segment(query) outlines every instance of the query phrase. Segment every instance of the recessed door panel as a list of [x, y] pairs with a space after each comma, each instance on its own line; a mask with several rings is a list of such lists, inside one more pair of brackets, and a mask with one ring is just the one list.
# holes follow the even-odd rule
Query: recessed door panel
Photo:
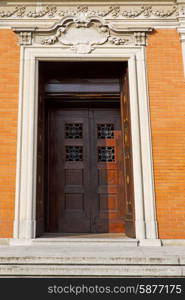
[[[89, 151], [88, 146], [88, 111], [77, 111], [61, 109], [51, 109], [49, 113], [49, 135], [50, 137], [48, 141], [48, 169], [49, 187], [48, 211], [49, 219], [48, 226], [48, 231], [55, 232], [90, 232], [90, 220], [88, 194], [89, 183], [88, 164]], [[53, 213], [53, 206], [55, 210]]]
[[93, 171], [95, 175], [94, 186], [94, 191], [95, 204], [93, 208], [93, 232], [124, 232], [124, 190], [123, 173], [124, 171], [123, 162], [122, 137], [120, 121], [120, 114], [119, 109], [99, 110], [97, 109], [92, 111], [92, 115], [93, 145], [93, 152], [94, 158]]
[[47, 231], [54, 232], [76, 233], [81, 232], [124, 232], [124, 183], [123, 179], [124, 171], [123, 161], [122, 138], [119, 109], [76, 109], [50, 108], [48, 116], [48, 141], [47, 145], [48, 161], [48, 210]]

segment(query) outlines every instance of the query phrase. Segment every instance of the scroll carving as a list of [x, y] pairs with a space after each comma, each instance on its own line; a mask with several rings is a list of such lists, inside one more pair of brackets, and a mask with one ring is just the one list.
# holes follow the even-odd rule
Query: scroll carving
[[25, 14], [26, 9], [25, 6], [16, 6], [16, 7], [10, 10], [0, 10], [0, 18], [9, 18], [13, 16], [19, 17], [23, 17]]
[[53, 6], [46, 5], [41, 8], [38, 7], [33, 9], [23, 6], [18, 6], [12, 11], [0, 11], [0, 17], [8, 17], [19, 16], [22, 18], [33, 18], [37, 19], [48, 18], [61, 18], [58, 22], [55, 21], [54, 25], [48, 29], [44, 26], [38, 28], [35, 24], [28, 28], [27, 26], [14, 28], [15, 32], [19, 33], [21, 45], [31, 45], [33, 39], [34, 44], [51, 45], [57, 45], [61, 44], [68, 47], [75, 52], [81, 54], [86, 54], [92, 52], [95, 47], [108, 43], [109, 45], [120, 46], [134, 45], [137, 46], [145, 46], [147, 34], [146, 33], [152, 31], [148, 28], [134, 29], [133, 26], [129, 27], [125, 26], [123, 21], [121, 27], [115, 23], [106, 18], [107, 16], [113, 18], [136, 18], [142, 15], [146, 17], [150, 17], [152, 13], [161, 16], [159, 17], [169, 16], [175, 12], [176, 8], [175, 6], [170, 10], [158, 11], [154, 11], [151, 6], [142, 6], [135, 9], [123, 9], [119, 6], [100, 7], [97, 9], [84, 5], [78, 6], [73, 8], [69, 7]]
[[85, 14], [82, 14], [77, 17], [70, 18], [61, 25], [59, 25], [55, 35], [43, 40], [42, 44], [50, 45], [58, 42], [65, 45], [69, 45], [75, 52], [80, 53], [90, 53], [93, 49], [93, 45], [100, 45], [105, 43], [108, 39], [110, 35], [108, 26], [103, 23], [100, 19], [91, 17]]
[[33, 11], [29, 11], [26, 15], [27, 17], [36, 18], [40, 18], [46, 16], [50, 17], [54, 17], [57, 13], [57, 8], [52, 6], [45, 6], [47, 7], [43, 9], [38, 11], [34, 10]]
[[145, 46], [147, 34], [146, 33], [151, 31], [151, 28], [140, 29], [126, 28], [118, 29], [108, 23], [101, 17], [91, 16], [87, 13], [81, 13], [80, 15], [66, 18], [64, 18], [57, 24], [53, 27], [49, 29], [38, 29], [36, 28], [29, 32], [26, 30], [19, 28], [18, 29], [14, 28], [15, 32], [19, 33], [20, 37], [20, 45], [30, 45], [32, 41], [32, 35], [33, 37], [34, 43], [38, 44], [47, 45], [57, 45], [61, 44], [68, 47], [75, 52], [79, 54], [86, 54], [91, 52], [98, 46], [107, 43], [111, 45], [120, 46], [134, 45], [137, 46]]
[[132, 18], [132, 19], [141, 17], [146, 18], [151, 18], [155, 17], [162, 18], [168, 18], [172, 16], [177, 16], [184, 7], [172, 6], [163, 8], [149, 5], [143, 6], [138, 6], [138, 8], [118, 6], [111, 6], [103, 8], [95, 9], [90, 8], [86, 5], [79, 6], [72, 8], [62, 8], [62, 10], [60, 6], [50, 6], [48, 5], [42, 8], [34, 8], [30, 9], [29, 7], [23, 6], [18, 6], [11, 8], [3, 7], [2, 10], [0, 5], [0, 18], [15, 18], [19, 17], [30, 18], [42, 18], [46, 17], [53, 18], [58, 18], [68, 16], [77, 16], [81, 14], [87, 14], [90, 16], [104, 17], [108, 16], [114, 18]]

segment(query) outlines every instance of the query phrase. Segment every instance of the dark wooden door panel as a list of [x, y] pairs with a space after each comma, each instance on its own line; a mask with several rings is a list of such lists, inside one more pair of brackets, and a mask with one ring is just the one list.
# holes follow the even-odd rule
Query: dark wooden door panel
[[[63, 110], [60, 109], [51, 111], [50, 122], [50, 131], [49, 135], [52, 135], [53, 142], [48, 144], [48, 149], [53, 148], [53, 152], [49, 150], [49, 164], [52, 171], [48, 176], [49, 178], [49, 185], [53, 187], [49, 196], [49, 200], [50, 206], [49, 213], [53, 226], [49, 226], [49, 231], [62, 232], [90, 232], [90, 221], [88, 195], [89, 184], [88, 163], [89, 152], [88, 145], [88, 110], [83, 111]], [[53, 215], [53, 210], [51, 206], [55, 205], [55, 212]]]
[[120, 122], [120, 114], [119, 109], [101, 110], [96, 109], [92, 111], [93, 116], [92, 121], [94, 149], [95, 161], [93, 165], [95, 175], [94, 186], [96, 193], [94, 201], [93, 214], [93, 232], [124, 232], [124, 194], [123, 187], [124, 189], [122, 158], [120, 154], [122, 154], [122, 138]]
[[122, 130], [124, 134], [123, 146], [124, 150], [124, 161], [125, 169], [124, 167], [125, 189], [125, 232], [128, 237], [130, 237], [134, 238], [135, 236], [135, 218], [134, 195], [133, 173], [132, 160], [132, 156], [131, 133], [131, 129], [130, 112], [129, 89], [129, 85], [128, 70], [125, 70], [125, 73], [122, 79], [121, 100], [120, 98], [121, 108], [121, 112]]
[[125, 211], [123, 161], [123, 145], [120, 121], [120, 114], [119, 109], [60, 109], [51, 109], [49, 113], [48, 140], [48, 224], [48, 231], [53, 232], [64, 232], [68, 233], [87, 232], [124, 232], [124, 215]]

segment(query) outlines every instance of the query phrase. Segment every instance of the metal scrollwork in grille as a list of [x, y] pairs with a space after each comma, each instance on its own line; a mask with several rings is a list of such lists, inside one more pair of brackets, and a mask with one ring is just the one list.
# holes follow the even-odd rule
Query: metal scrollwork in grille
[[114, 137], [114, 124], [98, 124], [97, 126], [98, 138], [101, 139], [113, 139]]
[[66, 161], [83, 161], [83, 147], [81, 146], [66, 146]]
[[115, 161], [115, 152], [114, 147], [109, 146], [105, 146], [103, 147], [98, 147], [98, 161], [105, 162], [111, 162]]
[[83, 125], [80, 123], [66, 123], [65, 126], [65, 138], [70, 139], [79, 139], [83, 138]]

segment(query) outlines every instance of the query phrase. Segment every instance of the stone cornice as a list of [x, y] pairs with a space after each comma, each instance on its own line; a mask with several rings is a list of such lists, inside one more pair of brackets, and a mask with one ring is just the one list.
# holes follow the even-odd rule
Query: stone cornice
[[61, 20], [49, 28], [25, 27], [18, 27], [12, 28], [19, 36], [19, 43], [24, 46], [31, 45], [33, 41], [34, 46], [50, 46], [52, 45], [58, 47], [62, 46], [69, 47], [75, 52], [81, 54], [86, 54], [92, 52], [97, 46], [101, 46], [105, 44], [109, 47], [112, 46], [124, 46], [128, 47], [130, 46], [134, 47], [139, 46], [146, 46], [147, 36], [154, 29], [143, 27], [132, 27], [118, 26], [110, 22], [108, 24], [102, 17], [83, 13], [83, 14], [76, 15], [65, 17]]
[[25, 21], [38, 20], [55, 19], [59, 19], [66, 16], [73, 15], [78, 15], [81, 13], [86, 13], [90, 15], [100, 16], [106, 18], [120, 20], [136, 20], [148, 22], [148, 20], [155, 20], [153, 21], [162, 20], [177, 20], [179, 15], [181, 15], [185, 8], [183, 5], [179, 4], [175, 1], [161, 2], [146, 1], [141, 4], [140, 1], [132, 2], [123, 2], [115, 4], [109, 5], [108, 2], [105, 6], [105, 2], [96, 3], [92, 2], [88, 2], [88, 4], [82, 3], [78, 5], [75, 5], [76, 2], [73, 3], [69, 2], [61, 2], [59, 3], [51, 1], [49, 2], [42, 2], [35, 4], [33, 3], [17, 2], [13, 4], [10, 2], [0, 5], [0, 20], [5, 20], [12, 21], [20, 19]]
[[[21, 45], [30, 45], [33, 43], [39, 45], [43, 44], [48, 46], [52, 44], [59, 46], [60, 44], [70, 46], [78, 52], [85, 48], [87, 53], [93, 51], [93, 46], [102, 45], [105, 43], [116, 45], [124, 45], [146, 46], [147, 32], [150, 32], [149, 28], [166, 27], [185, 28], [185, 0], [178, 0], [176, 1], [141, 1], [133, 1], [109, 2], [101, 1], [75, 2], [38, 1], [35, 3], [22, 1], [12, 2], [4, 1], [0, 6], [0, 27], [9, 27], [19, 34]], [[80, 27], [80, 39], [74, 42], [69, 39], [74, 36], [75, 26]], [[95, 34], [96, 39], [86, 42], [82, 37], [84, 32], [87, 38], [88, 34]], [[83, 29], [81, 27], [90, 29]]]
[[[101, 0], [86, 0], [88, 1], [82, 0], [53, 0], [55, 1], [49, 0], [13, 0], [7, 1], [9, 0], [3, 0], [5, 1], [0, 1], [7, 5], [8, 4], [22, 3], [39, 4], [47, 4], [53, 2], [51, 3], [64, 4], [68, 4], [71, 2], [78, 4], [78, 3], [82, 3], [95, 4], [100, 3], [103, 1]], [[133, 3], [135, 4], [148, 3], [155, 3], [153, 4], [159, 3], [157, 4], [166, 3], [170, 4], [173, 3], [185, 3], [185, 0], [104, 0], [103, 2], [107, 4], [118, 3], [123, 4], [127, 4], [129, 5]]]

